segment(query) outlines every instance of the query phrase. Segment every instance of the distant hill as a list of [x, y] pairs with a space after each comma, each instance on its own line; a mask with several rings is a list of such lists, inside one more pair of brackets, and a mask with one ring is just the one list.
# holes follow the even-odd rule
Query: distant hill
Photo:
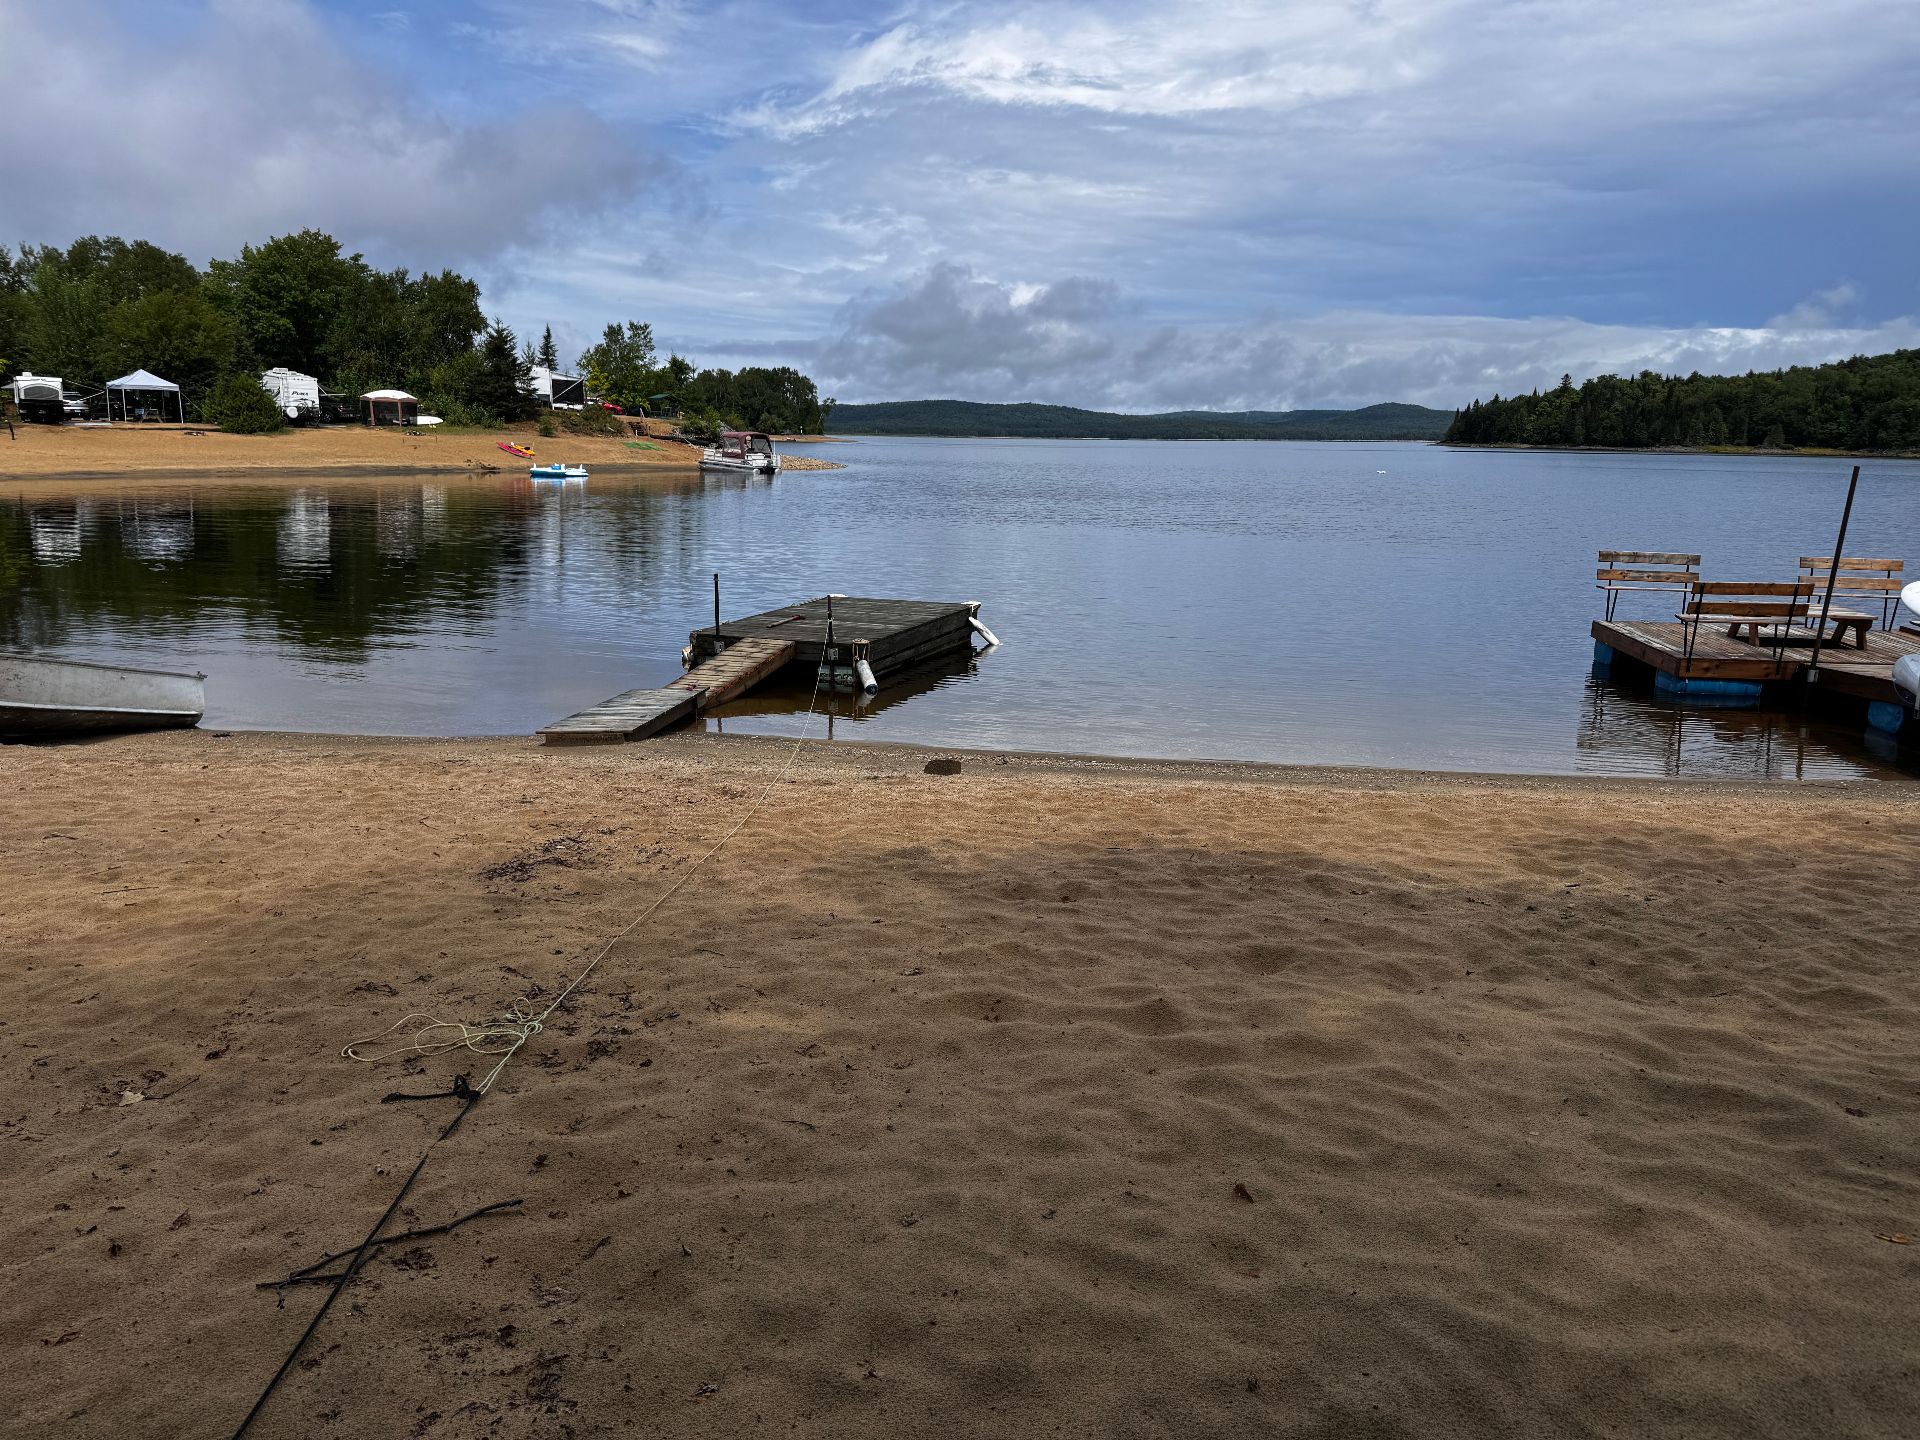
[[1249, 411], [1245, 412], [1185, 411], [1146, 415], [1122, 414], [1037, 404], [985, 404], [951, 399], [834, 405], [826, 424], [830, 433], [916, 436], [1197, 440], [1438, 440], [1454, 420], [1454, 413], [1407, 404], [1385, 403], [1354, 410]]

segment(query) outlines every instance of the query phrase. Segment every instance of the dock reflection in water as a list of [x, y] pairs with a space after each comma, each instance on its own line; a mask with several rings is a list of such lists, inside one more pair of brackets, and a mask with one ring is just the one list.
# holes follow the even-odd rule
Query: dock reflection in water
[[[721, 572], [726, 615], [748, 615], [828, 592], [983, 602], [982, 617], [1007, 643], [975, 664], [886, 687], [874, 703], [830, 693], [824, 708], [836, 736], [962, 747], [1464, 770], [1796, 777], [1898, 776], [1913, 758], [1871, 742], [1857, 721], [1687, 710], [1590, 682], [1593, 553], [1623, 543], [1681, 544], [1708, 551], [1711, 574], [1785, 574], [1830, 533], [1846, 470], [1835, 462], [1714, 457], [1462, 453], [1417, 445], [869, 440], [833, 450], [849, 468], [754, 479], [677, 470], [535, 486], [524, 474], [189, 484], [88, 481], [0, 491], [0, 645], [159, 668], [183, 659], [208, 672], [208, 726], [431, 735], [527, 734], [604, 697], [675, 680], [689, 632], [712, 618], [711, 575]], [[1920, 464], [1875, 461], [1863, 483], [1849, 549], [1894, 555], [1920, 533]], [[787, 687], [723, 709], [709, 724], [725, 732], [798, 733], [807, 697]]]

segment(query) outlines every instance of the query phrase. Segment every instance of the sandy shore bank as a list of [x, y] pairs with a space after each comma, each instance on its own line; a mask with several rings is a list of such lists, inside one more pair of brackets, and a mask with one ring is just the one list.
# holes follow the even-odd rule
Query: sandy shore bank
[[413, 437], [393, 428], [352, 427], [295, 428], [271, 435], [252, 436], [121, 426], [103, 429], [22, 425], [11, 442], [0, 428], [0, 479], [119, 477], [152, 475], [174, 478], [236, 472], [261, 480], [274, 472], [405, 473], [449, 473], [490, 465], [505, 471], [521, 469], [528, 463], [498, 449], [498, 441], [513, 440], [532, 447], [540, 459], [563, 459], [600, 467], [656, 467], [697, 465], [699, 449], [651, 435], [644, 440], [653, 449], [632, 449], [621, 437], [538, 436], [531, 424], [508, 431], [446, 432], [432, 429]]
[[229, 1434], [321, 1298], [253, 1286], [358, 1240], [449, 1111], [446, 1100], [380, 1105], [388, 1091], [437, 1091], [473, 1057], [361, 1066], [338, 1050], [416, 1010], [474, 1021], [555, 989], [773, 786], [764, 811], [607, 962], [433, 1159], [401, 1222], [428, 1226], [501, 1199], [523, 1206], [384, 1253], [336, 1307], [255, 1432], [263, 1436], [821, 1435], [1861, 1436], [1910, 1434], [1920, 1333], [1920, 1202], [1920, 938], [1905, 879], [1920, 851], [1920, 817], [1902, 787], [1659, 784], [1297, 771], [976, 756], [936, 777], [916, 750], [813, 745], [784, 776], [787, 744], [688, 736], [605, 750], [548, 752], [521, 741], [391, 741], [190, 732], [57, 748], [0, 747], [1, 986], [8, 1059], [0, 1400], [23, 1435]]

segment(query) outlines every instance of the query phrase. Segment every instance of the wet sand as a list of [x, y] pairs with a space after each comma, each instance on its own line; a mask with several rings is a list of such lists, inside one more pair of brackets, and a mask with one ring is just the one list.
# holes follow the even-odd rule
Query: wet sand
[[554, 990], [775, 783], [761, 815], [609, 959], [433, 1158], [400, 1223], [431, 1226], [500, 1199], [524, 1205], [382, 1253], [335, 1308], [254, 1433], [264, 1436], [1577, 1436], [1910, 1435], [1920, 1396], [1920, 1226], [1920, 929], [1910, 899], [1920, 820], [1906, 786], [1751, 786], [1426, 776], [966, 755], [959, 775], [926, 775], [924, 751], [812, 744], [784, 777], [787, 743], [687, 736], [604, 750], [545, 751], [521, 741], [401, 741], [192, 733], [0, 752], [0, 979], [7, 1059], [0, 1393], [13, 1433], [85, 1437], [229, 1434], [321, 1299], [253, 1287], [360, 1239], [452, 1102], [378, 1103], [486, 1062], [357, 1065], [338, 1051], [414, 1010], [473, 1020]]

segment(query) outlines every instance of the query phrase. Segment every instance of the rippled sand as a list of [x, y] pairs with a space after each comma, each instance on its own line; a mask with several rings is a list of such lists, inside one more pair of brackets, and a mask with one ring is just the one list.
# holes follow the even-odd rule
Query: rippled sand
[[[503, 1198], [525, 1206], [383, 1254], [339, 1302], [255, 1432], [267, 1436], [1212, 1436], [1911, 1436], [1920, 1388], [1920, 1217], [1920, 930], [1911, 903], [1920, 821], [1907, 786], [1755, 787], [1451, 778], [966, 757], [959, 776], [923, 775], [923, 752], [811, 747], [753, 824], [626, 943], [434, 1157], [403, 1218], [427, 1226]], [[9, 1433], [85, 1437], [229, 1434], [321, 1299], [254, 1285], [360, 1239], [451, 1103], [378, 1104], [387, 1091], [444, 1088], [455, 1064], [358, 1066], [338, 1048], [417, 1009], [473, 1020], [552, 989], [731, 825], [788, 756], [783, 743], [694, 738], [552, 753], [520, 744], [189, 735], [0, 753], [0, 986], [10, 1082], [0, 1120], [0, 1367]]]

